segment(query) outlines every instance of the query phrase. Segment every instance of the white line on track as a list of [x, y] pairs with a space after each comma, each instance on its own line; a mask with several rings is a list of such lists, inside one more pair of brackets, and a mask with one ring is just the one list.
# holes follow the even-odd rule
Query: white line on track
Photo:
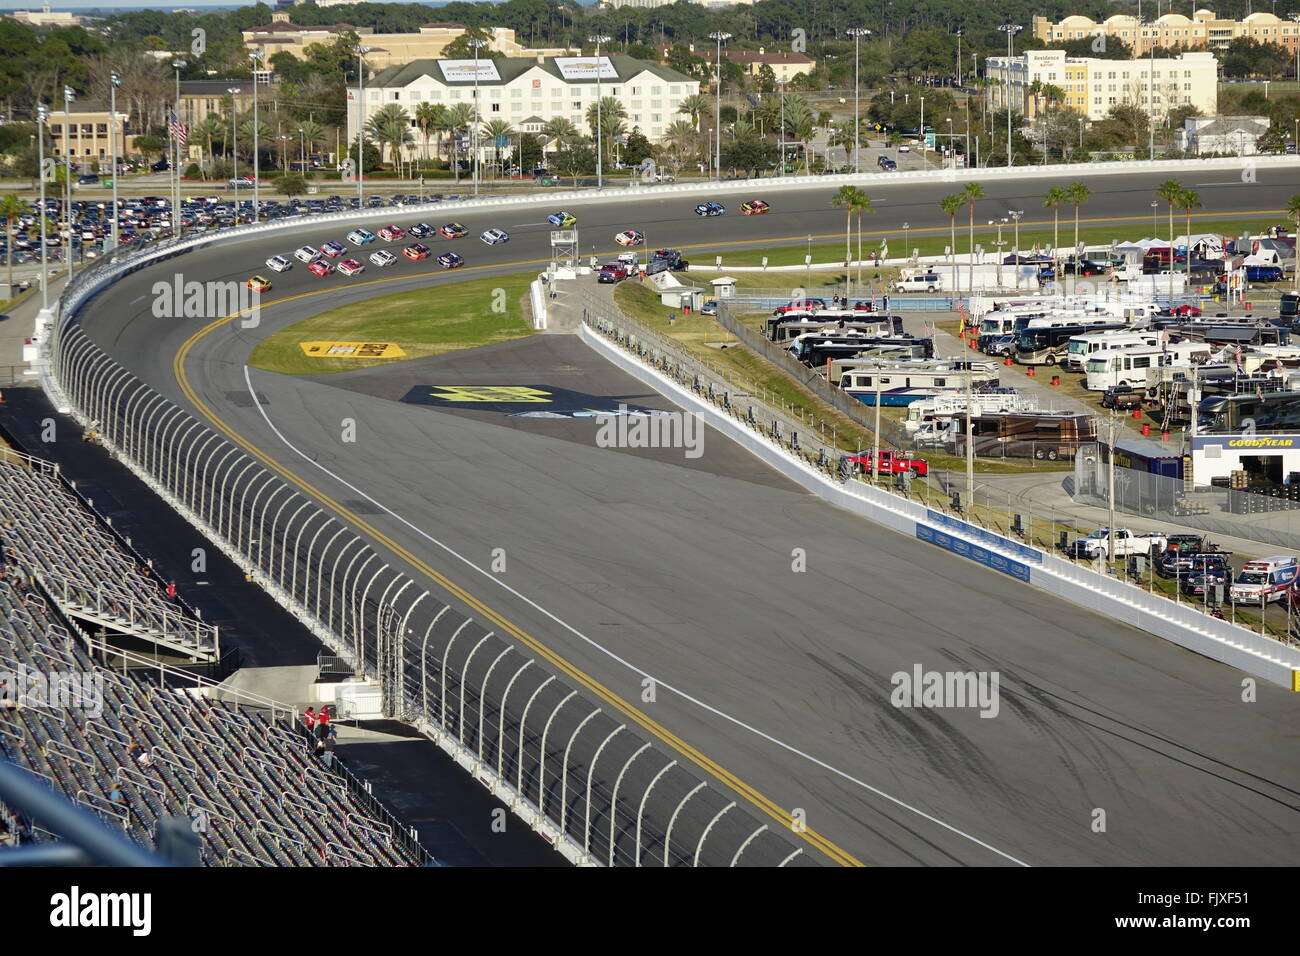
[[708, 712], [729, 722], [813, 764], [1020, 866], [1026, 867], [1030, 865], [999, 849], [795, 747], [649, 674], [584, 634], [503, 581], [497, 576], [478, 566], [446, 544], [430, 535], [294, 446], [272, 421], [254, 392], [248, 366], [243, 366], [247, 391], [253, 398], [253, 403], [272, 432], [289, 450], [418, 535], [436, 546], [485, 578], [493, 582], [590, 646], [642, 678], [650, 678], [657, 687], [665, 689]]

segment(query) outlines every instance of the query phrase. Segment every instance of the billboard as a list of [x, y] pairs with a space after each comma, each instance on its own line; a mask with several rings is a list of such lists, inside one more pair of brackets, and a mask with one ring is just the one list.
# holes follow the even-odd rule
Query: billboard
[[481, 82], [502, 82], [494, 61], [487, 59], [475, 60], [439, 60], [438, 64], [446, 82], [472, 82], [476, 79]]
[[586, 80], [594, 80], [598, 77], [603, 80], [616, 80], [620, 78], [608, 57], [600, 57], [555, 57], [554, 62], [562, 77], [565, 81]]

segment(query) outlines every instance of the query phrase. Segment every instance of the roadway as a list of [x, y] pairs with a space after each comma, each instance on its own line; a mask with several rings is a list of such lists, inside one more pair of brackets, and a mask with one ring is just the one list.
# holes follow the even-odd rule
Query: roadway
[[[400, 210], [395, 222], [462, 220], [474, 234], [491, 225], [513, 232], [511, 243], [490, 249], [473, 239], [428, 242], [462, 251], [471, 269], [433, 280], [428, 262], [317, 281], [300, 266], [276, 278], [256, 330], [221, 323], [192, 344], [178, 385], [171, 360], [206, 320], [160, 320], [151, 316], [152, 284], [180, 270], [184, 279], [244, 279], [269, 255], [343, 234], [317, 225], [185, 256], [126, 278], [91, 304], [86, 327], [120, 360], [179, 402], [200, 402], [227, 426], [355, 514], [628, 701], [639, 701], [646, 673], [659, 682], [657, 699], [639, 709], [782, 807], [804, 810], [809, 826], [858, 859], [871, 864], [1263, 864], [1295, 852], [1300, 765], [1294, 758], [1294, 699], [1279, 688], [1260, 686], [1257, 703], [1241, 703], [1241, 674], [847, 514], [781, 481], [716, 433], [706, 433], [702, 459], [596, 448], [593, 423], [453, 412], [396, 401], [413, 384], [550, 384], [666, 409], [672, 405], [606, 365], [571, 336], [552, 335], [376, 370], [302, 379], [251, 371], [259, 404], [249, 398], [243, 363], [258, 338], [328, 307], [432, 283], [530, 268], [522, 263], [549, 259], [543, 215], [510, 210], [436, 216]], [[612, 233], [638, 227], [651, 245], [777, 244], [844, 228], [826, 193], [763, 191], [774, 212], [763, 218], [724, 217], [697, 221], [692, 199], [572, 204], [587, 251], [613, 252]], [[923, 669], [997, 671], [1002, 680], [1001, 712], [986, 720], [972, 710], [897, 709], [889, 704], [891, 674]], [[948, 228], [937, 201], [953, 184], [870, 189], [879, 222]], [[1260, 170], [1261, 182], [1201, 191], [1208, 212], [1280, 211], [1290, 190], [1281, 171]], [[1122, 218], [1148, 204], [1158, 176], [1097, 177], [1087, 217]], [[987, 184], [977, 220], [1014, 208], [1036, 209], [1050, 182]], [[360, 437], [353, 446], [339, 443], [339, 422], [356, 418]], [[508, 574], [484, 571], [496, 546], [507, 549]], [[1145, 234], [1139, 214], [1116, 237]], [[807, 573], [790, 569], [797, 547], [807, 554]], [[1092, 830], [1098, 809], [1106, 811], [1106, 832]], [[310, 459], [284, 446], [267, 420]]]

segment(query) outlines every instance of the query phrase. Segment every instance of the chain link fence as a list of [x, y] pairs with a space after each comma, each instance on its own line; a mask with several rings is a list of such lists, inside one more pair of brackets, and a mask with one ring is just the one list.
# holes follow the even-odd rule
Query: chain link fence
[[386, 715], [414, 724], [438, 743], [572, 860], [596, 865], [817, 865], [820, 861], [782, 834], [794, 821], [762, 822], [720, 783], [702, 775], [680, 754], [652, 740], [662, 732], [633, 708], [554, 656], [544, 658], [450, 607], [447, 596], [426, 591], [424, 574], [367, 541], [264, 463], [258, 454], [226, 439], [129, 372], [88, 335], [77, 312], [118, 275], [210, 244], [165, 239], [151, 246], [146, 257], [117, 255], [97, 262], [75, 277], [61, 300], [61, 315], [48, 344], [48, 380], [83, 426], [94, 429], [103, 445], [243, 568], [355, 670], [378, 682]]

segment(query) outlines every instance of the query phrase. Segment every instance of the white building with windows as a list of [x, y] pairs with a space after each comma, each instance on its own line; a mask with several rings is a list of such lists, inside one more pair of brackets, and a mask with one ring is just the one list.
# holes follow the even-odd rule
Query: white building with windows
[[[587, 131], [586, 112], [597, 100], [597, 58], [536, 56], [472, 60], [419, 60], [385, 69], [366, 82], [364, 104], [360, 104], [358, 87], [348, 88], [348, 133], [354, 141], [358, 127], [389, 103], [405, 107], [414, 128], [416, 107], [424, 101], [449, 107], [478, 100], [481, 123], [505, 119], [517, 132], [538, 133], [545, 122], [558, 117], [570, 119], [579, 130]], [[599, 57], [599, 96], [620, 99], [627, 113], [625, 123], [629, 132], [636, 128], [652, 142], [661, 138], [672, 123], [687, 117], [677, 111], [683, 100], [699, 93], [700, 82], [660, 64], [620, 55]]]
[[1172, 110], [1184, 106], [1195, 106], [1205, 116], [1217, 113], [1218, 62], [1211, 52], [1187, 52], [1174, 57], [1161, 57], [1126, 60], [1072, 57], [1059, 50], [1041, 50], [1014, 57], [989, 57], [986, 61], [986, 77], [993, 84], [989, 93], [992, 109], [1005, 109], [1009, 100], [1011, 109], [1031, 120], [1048, 107], [1048, 97], [1041, 91], [1044, 86], [1058, 87], [1063, 97], [1059, 105], [1081, 112], [1091, 121], [1102, 120], [1115, 105], [1131, 104], [1146, 110], [1158, 120]]

